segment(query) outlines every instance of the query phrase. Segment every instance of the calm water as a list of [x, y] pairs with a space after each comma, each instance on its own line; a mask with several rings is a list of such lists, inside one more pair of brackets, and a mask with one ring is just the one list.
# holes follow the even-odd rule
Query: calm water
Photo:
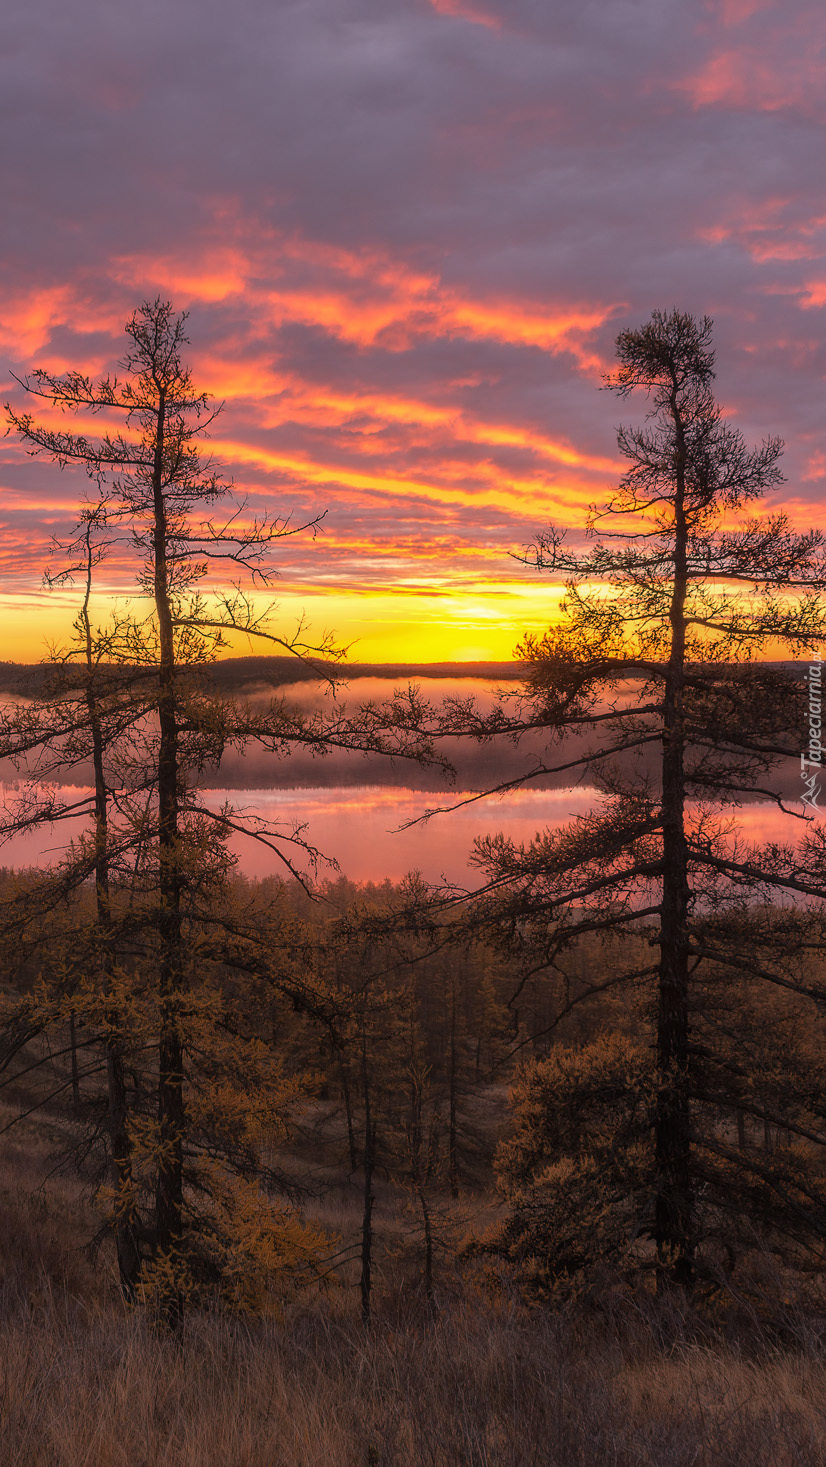
[[[350, 787], [225, 792], [225, 798], [243, 799], [247, 808], [287, 827], [307, 821], [307, 837], [325, 854], [336, 859], [343, 873], [355, 881], [397, 879], [416, 869], [432, 882], [442, 878], [462, 884], [479, 881], [468, 862], [475, 837], [501, 831], [518, 842], [528, 842], [540, 831], [559, 826], [594, 808], [599, 798], [594, 788], [518, 790], [504, 796], [478, 800], [466, 793], [432, 794], [408, 788]], [[793, 841], [803, 829], [802, 822], [784, 816], [773, 803], [760, 802], [741, 808], [737, 824], [746, 840]], [[257, 843], [238, 839], [232, 844], [242, 870], [258, 877], [277, 869], [271, 855]], [[407, 828], [401, 828], [436, 806], [453, 805], [463, 799], [472, 801]], [[215, 809], [222, 803], [216, 792], [209, 792], [208, 801]]]
[[[502, 830], [517, 841], [529, 841], [539, 830], [555, 827], [594, 807], [597, 795], [591, 788], [523, 790], [470, 803], [407, 829], [399, 829], [434, 805], [453, 803], [464, 798], [460, 792], [436, 794], [402, 787], [350, 786], [209, 790], [203, 795], [209, 807], [217, 811], [226, 800], [237, 809], [262, 817], [288, 835], [298, 825], [307, 824], [305, 838], [338, 863], [343, 873], [355, 881], [397, 879], [417, 869], [430, 881], [447, 880], [464, 884], [475, 880], [467, 859], [475, 836]], [[12, 866], [47, 865], [84, 826], [83, 820], [67, 820], [11, 841], [0, 849], [0, 864]], [[803, 828], [802, 823], [782, 814], [773, 803], [761, 802], [742, 807], [737, 823], [746, 839], [793, 841]], [[284, 867], [264, 845], [238, 836], [230, 843], [243, 873], [254, 877], [283, 872]], [[69, 801], [78, 800], [85, 791], [77, 787], [65, 787], [60, 793]], [[301, 852], [293, 851], [301, 866]]]
[[[219, 769], [203, 779], [203, 799], [217, 811], [225, 801], [277, 825], [288, 836], [297, 825], [307, 825], [304, 838], [339, 864], [343, 873], [354, 880], [398, 880], [411, 870], [420, 870], [427, 880], [476, 884], [478, 876], [467, 863], [475, 836], [502, 830], [517, 841], [529, 841], [539, 830], [556, 827], [594, 807], [598, 799], [593, 789], [564, 786], [570, 774], [543, 776], [543, 781], [503, 796], [477, 800], [404, 830], [431, 806], [455, 804], [468, 797], [460, 792], [488, 786], [531, 770], [548, 752], [537, 738], [516, 748], [453, 740], [448, 751], [457, 769], [457, 789], [446, 789], [440, 775], [413, 765], [339, 752], [320, 760], [302, 754], [282, 761], [259, 749], [242, 755], [229, 750]], [[66, 820], [0, 846], [0, 865], [47, 865], [84, 826], [83, 820]], [[783, 814], [774, 803], [756, 802], [743, 806], [736, 821], [746, 839], [793, 842], [805, 828], [801, 822]], [[425, 678], [420, 683], [423, 694], [437, 704], [448, 695], [475, 696], [485, 708], [492, 706], [494, 684], [488, 680]], [[242, 871], [251, 877], [285, 871], [274, 855], [258, 842], [237, 838], [231, 843]], [[388, 699], [396, 684], [384, 678], [356, 678], [344, 694], [350, 705]], [[789, 807], [800, 811], [800, 768], [789, 760], [780, 780]], [[323, 696], [305, 684], [278, 690], [306, 707], [317, 705]], [[68, 801], [81, 798], [92, 772], [78, 765], [75, 774], [76, 785], [60, 792]], [[0, 796], [14, 782], [16, 770], [0, 761]], [[557, 748], [549, 762], [562, 763], [575, 751], [573, 738]], [[272, 688], [248, 689], [254, 701], [272, 696]], [[303, 865], [301, 853], [293, 848], [298, 865]]]

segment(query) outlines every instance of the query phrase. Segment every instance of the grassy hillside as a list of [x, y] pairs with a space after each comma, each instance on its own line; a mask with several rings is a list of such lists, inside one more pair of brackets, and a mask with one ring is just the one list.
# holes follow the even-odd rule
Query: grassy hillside
[[180, 1339], [158, 1339], [139, 1315], [125, 1316], [104, 1268], [91, 1268], [66, 1232], [59, 1194], [51, 1190], [32, 1204], [4, 1197], [4, 1232], [14, 1265], [4, 1278], [0, 1306], [1, 1391], [0, 1458], [7, 1467], [379, 1467], [604, 1467], [698, 1467], [814, 1467], [826, 1461], [826, 1370], [816, 1334], [790, 1313], [787, 1345], [782, 1348], [754, 1333], [711, 1336], [700, 1321], [673, 1307], [628, 1298], [606, 1284], [602, 1298], [572, 1310], [529, 1312], [506, 1295], [489, 1299], [468, 1284], [444, 1286], [432, 1306], [388, 1280], [383, 1303], [368, 1331], [361, 1325], [348, 1292], [334, 1287], [328, 1300], [293, 1300], [276, 1319], [243, 1321], [206, 1313], [191, 1316]]
[[[345, 1263], [321, 1288], [277, 1300], [268, 1318], [239, 1318], [218, 1312], [192, 1312], [178, 1340], [154, 1336], [141, 1313], [127, 1313], [119, 1298], [109, 1244], [93, 1254], [83, 1243], [90, 1230], [82, 1177], [50, 1173], [51, 1158], [71, 1140], [71, 1121], [42, 1112], [5, 1131], [0, 1148], [0, 1371], [0, 1459], [6, 1467], [367, 1467], [655, 1467], [813, 1467], [826, 1462], [826, 1377], [822, 1318], [796, 1300], [768, 1324], [734, 1305], [712, 1324], [701, 1312], [624, 1287], [607, 1273], [580, 1299], [557, 1308], [528, 1309], [497, 1274], [486, 1277], [443, 1253], [431, 1302], [422, 1293], [416, 1232], [405, 1192], [379, 1180], [377, 1187], [377, 1303], [369, 1329], [360, 1322], [354, 1263]], [[323, 1144], [310, 1153], [306, 1134], [292, 1157], [302, 1156], [305, 1176], [326, 1182], [307, 1214], [342, 1240], [333, 1250], [352, 1251], [359, 1220], [359, 1178], [330, 1174]], [[442, 1208], [440, 1226], [444, 1237], [483, 1226], [498, 1206], [488, 1191]]]

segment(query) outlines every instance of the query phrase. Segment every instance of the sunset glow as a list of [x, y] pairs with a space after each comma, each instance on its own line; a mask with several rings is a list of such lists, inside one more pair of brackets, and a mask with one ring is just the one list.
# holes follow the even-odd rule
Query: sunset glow
[[[714, 316], [721, 401], [751, 441], [776, 432], [786, 439], [786, 485], [776, 498], [800, 528], [825, 521], [826, 445], [823, 411], [826, 209], [822, 184], [823, 10], [805, 0], [789, 8], [754, 0], [625, 9], [596, 4], [561, 12], [520, 0], [410, 0], [389, 9], [364, 0], [270, 8], [251, 0], [236, 18], [220, 11], [199, 17], [196, 40], [177, 3], [166, 12], [48, 8], [50, 21], [36, 30], [22, 11], [10, 25], [19, 144], [6, 150], [0, 324], [2, 395], [24, 407], [16, 377], [36, 367], [100, 374], [117, 368], [125, 319], [143, 298], [167, 297], [188, 313], [194, 380], [225, 405], [208, 446], [254, 514], [268, 512], [301, 524], [324, 514], [322, 534], [285, 539], [279, 556], [278, 613], [288, 631], [303, 614], [317, 635], [332, 629], [360, 660], [505, 659], [526, 630], [540, 631], [555, 614], [561, 589], [539, 579], [517, 558], [551, 519], [579, 534], [589, 505], [603, 499], [622, 471], [614, 427], [645, 412], [599, 391], [617, 332], [673, 305]], [[66, 537], [89, 481], [25, 456], [11, 438], [0, 441], [0, 581], [6, 658], [34, 661], [69, 634], [77, 594], [40, 588], [53, 537]], [[99, 614], [134, 590], [134, 567], [124, 547], [109, 560], [99, 590]]]

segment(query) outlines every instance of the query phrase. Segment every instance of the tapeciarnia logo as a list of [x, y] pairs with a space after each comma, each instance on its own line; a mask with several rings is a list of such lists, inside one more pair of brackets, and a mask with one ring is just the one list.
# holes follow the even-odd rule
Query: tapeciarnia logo
[[819, 812], [820, 782], [820, 773], [823, 763], [822, 726], [822, 654], [818, 651], [807, 669], [806, 680], [808, 691], [808, 748], [801, 755], [802, 804], [814, 813]]

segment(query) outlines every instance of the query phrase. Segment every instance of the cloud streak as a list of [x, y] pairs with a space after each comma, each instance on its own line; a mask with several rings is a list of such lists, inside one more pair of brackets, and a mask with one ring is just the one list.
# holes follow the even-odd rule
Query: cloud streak
[[[399, 620], [399, 655], [507, 655], [510, 621], [494, 644], [491, 612], [506, 587], [514, 605], [545, 607], [550, 596], [513, 557], [549, 518], [574, 525], [618, 476], [613, 425], [636, 412], [597, 390], [618, 330], [670, 305], [715, 315], [721, 401], [751, 439], [778, 432], [787, 440], [785, 502], [799, 525], [820, 521], [826, 478], [822, 398], [826, 257], [822, 143], [826, 15], [807, 0], [784, 6], [759, 0], [585, 0], [508, 0], [295, 0], [279, 6], [244, 0], [236, 8], [180, 0], [129, 7], [11, 0], [0, 80], [8, 117], [0, 243], [0, 363], [18, 374], [34, 366], [106, 371], [119, 360], [123, 320], [143, 297], [163, 293], [189, 312], [195, 378], [227, 404], [212, 446], [255, 507], [306, 519], [326, 508], [325, 533], [313, 547], [291, 540], [282, 553], [283, 596], [324, 619], [334, 594], [343, 636], [357, 626], [363, 655], [390, 640], [393, 592], [411, 598]], [[6, 439], [0, 463], [0, 575], [7, 599], [35, 597], [51, 535], [66, 531], [86, 481], [27, 459]], [[414, 601], [440, 587], [460, 639], [440, 648], [438, 625], [416, 616]], [[112, 564], [112, 590], [129, 587], [129, 566]]]

